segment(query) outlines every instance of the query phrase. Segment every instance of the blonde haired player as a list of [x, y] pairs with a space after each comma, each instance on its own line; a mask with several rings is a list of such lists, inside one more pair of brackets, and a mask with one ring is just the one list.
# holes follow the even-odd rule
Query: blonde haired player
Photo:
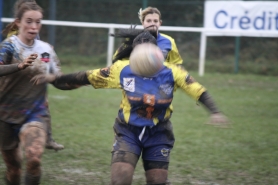
[[[148, 7], [143, 10], [141, 8], [138, 13], [138, 16], [142, 25], [145, 29], [150, 30], [151, 32], [156, 34], [155, 36], [157, 40], [157, 45], [161, 50], [165, 59], [165, 62], [172, 63], [170, 64], [182, 65], [183, 61], [183, 60], [180, 55], [176, 45], [175, 40], [171, 37], [165, 34], [159, 32], [159, 27], [160, 27], [162, 23], [161, 14], [159, 10], [157, 8], [153, 7]], [[115, 57], [121, 48], [118, 48], [113, 57], [114, 58], [113, 62], [116, 62]]]
[[[170, 119], [173, 112], [172, 102], [176, 89], [180, 88], [195, 100], [200, 102], [210, 111], [212, 121], [220, 126], [227, 126], [227, 120], [224, 115], [220, 113], [206, 89], [192, 78], [187, 71], [176, 65], [165, 62], [161, 65], [163, 57], [161, 51], [157, 49], [155, 37], [148, 31], [129, 30], [122, 32], [117, 36], [126, 38], [124, 43], [115, 58], [118, 59], [110, 67], [99, 69], [83, 71], [60, 76], [50, 75], [38, 75], [32, 79], [36, 85], [47, 81], [52, 83], [59, 84], [84, 85], [91, 84], [95, 89], [104, 88], [122, 89], [122, 99], [117, 117], [114, 124], [115, 140], [113, 146], [111, 166], [111, 180], [110, 185], [131, 185], [135, 168], [140, 157], [142, 157], [145, 173], [147, 185], [170, 185], [167, 179], [168, 175], [168, 169], [171, 151], [174, 145], [175, 139]], [[153, 69], [145, 73], [141, 68], [148, 66]], [[158, 65], [148, 65], [152, 63], [157, 63]], [[132, 64], [136, 64], [133, 69]], [[140, 67], [140, 62], [144, 64]]]
[[169, 63], [181, 65], [183, 62], [178, 50], [174, 39], [168, 35], [159, 32], [159, 28], [162, 24], [162, 16], [160, 12], [157, 8], [153, 7], [148, 7], [144, 9], [140, 9], [138, 13], [138, 16], [142, 25], [145, 29], [154, 29], [157, 33], [157, 45], [161, 50], [165, 58], [165, 61]]

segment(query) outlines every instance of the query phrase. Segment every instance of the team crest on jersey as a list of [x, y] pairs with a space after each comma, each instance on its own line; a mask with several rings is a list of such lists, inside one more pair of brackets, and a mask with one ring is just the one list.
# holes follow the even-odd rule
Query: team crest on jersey
[[173, 90], [173, 86], [170, 84], [161, 84], [159, 87], [159, 88], [164, 94], [168, 95], [172, 94]]
[[131, 92], [134, 92], [135, 90], [135, 78], [123, 78], [123, 82], [124, 90]]
[[161, 154], [165, 157], [169, 156], [170, 150], [165, 148], [164, 148], [162, 149], [161, 150]]
[[48, 63], [50, 60], [50, 54], [46, 52], [45, 52], [41, 54], [41, 61]]

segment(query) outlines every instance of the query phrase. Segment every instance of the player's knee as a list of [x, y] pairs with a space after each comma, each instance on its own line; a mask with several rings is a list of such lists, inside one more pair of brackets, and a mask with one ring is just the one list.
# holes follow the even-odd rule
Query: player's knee
[[31, 175], [34, 176], [39, 176], [41, 173], [41, 159], [36, 157], [31, 157], [33, 158], [29, 158], [26, 163], [26, 172]]
[[139, 157], [138, 155], [128, 152], [124, 151], [115, 151], [113, 152], [112, 153], [112, 163], [111, 161], [112, 165], [114, 163], [120, 162], [124, 163], [128, 163], [134, 167], [134, 169], [138, 161]]
[[2, 156], [5, 163], [7, 167], [6, 177], [9, 181], [14, 180], [12, 181], [17, 181], [18, 178], [19, 180], [21, 173], [21, 160], [19, 156], [17, 148], [12, 150], [1, 150]]
[[[28, 142], [28, 139], [35, 139], [40, 138], [39, 142], [45, 142], [42, 144], [45, 144], [46, 140], [46, 132], [45, 125], [43, 123], [34, 121], [32, 122], [30, 122], [23, 125], [20, 131], [20, 135], [21, 143], [23, 139], [24, 144], [29, 144], [24, 142]], [[30, 142], [34, 140], [29, 141]]]
[[168, 173], [168, 171], [163, 169], [154, 169], [146, 171], [145, 176], [146, 174], [146, 181], [148, 185], [166, 185]]
[[8, 165], [7, 168], [8, 166], [5, 178], [6, 183], [8, 184], [12, 184], [19, 185], [20, 183], [21, 171], [20, 164], [18, 165]]
[[123, 162], [116, 162], [111, 165], [111, 181], [110, 185], [131, 185], [132, 181], [133, 174], [134, 172], [134, 168], [131, 164]]
[[44, 129], [42, 127], [42, 123], [36, 122], [32, 122], [23, 126], [22, 130], [21, 128], [20, 138], [22, 143], [23, 149], [25, 152], [26, 159], [29, 160], [32, 158], [40, 158], [42, 155], [46, 141], [46, 133]]
[[145, 171], [147, 185], [167, 185], [168, 171], [168, 167], [169, 163], [168, 162], [152, 161], [146, 161], [145, 159], [144, 164], [144, 168], [146, 172]]
[[8, 168], [6, 175], [8, 180], [9, 179], [11, 181], [15, 181], [20, 178], [21, 174], [21, 169], [17, 168], [10, 168], [9, 170]]

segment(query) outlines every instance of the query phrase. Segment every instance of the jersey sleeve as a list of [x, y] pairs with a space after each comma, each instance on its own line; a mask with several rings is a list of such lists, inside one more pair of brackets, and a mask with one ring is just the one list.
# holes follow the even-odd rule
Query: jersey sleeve
[[51, 55], [50, 69], [50, 73], [55, 74], [60, 74], [61, 72], [60, 60], [59, 59], [55, 51], [53, 50], [52, 48], [51, 53], [50, 57]]
[[170, 40], [171, 42], [171, 49], [168, 53], [166, 60], [168, 62], [174, 64], [182, 64], [183, 62], [183, 61], [180, 55], [176, 45], [175, 40], [171, 38]]
[[122, 88], [120, 82], [120, 75], [123, 68], [127, 65], [128, 65], [128, 60], [126, 61], [118, 61], [111, 65], [111, 66], [104, 68], [92, 70], [88, 70], [86, 73], [89, 81], [92, 85], [93, 87], [97, 89], [100, 88], [109, 88], [120, 89]]
[[15, 47], [13, 47], [11, 42], [10, 42], [5, 41], [1, 43], [0, 48], [0, 65], [9, 64], [11, 64], [12, 59], [13, 55], [12, 55], [14, 48]]
[[206, 91], [205, 87], [203, 87], [200, 83], [196, 82], [192, 76], [185, 70], [181, 67], [178, 66], [165, 63], [165, 65], [172, 69], [173, 77], [174, 77], [175, 85], [180, 88], [191, 97], [195, 100], [198, 100], [202, 94], [202, 93]]

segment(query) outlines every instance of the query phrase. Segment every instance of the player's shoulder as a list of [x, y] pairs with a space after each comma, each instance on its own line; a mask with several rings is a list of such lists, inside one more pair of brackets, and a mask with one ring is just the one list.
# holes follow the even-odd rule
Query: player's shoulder
[[185, 73], [183, 72], [188, 73], [186, 69], [181, 65], [173, 64], [175, 63], [164, 62], [164, 66], [169, 69], [172, 70], [173, 73], [182, 73], [180, 72]]
[[1, 42], [0, 47], [3, 48], [10, 48], [11, 49], [12, 47], [13, 49], [16, 41], [16, 39], [14, 35], [9, 37], [8, 37], [4, 40]]
[[125, 67], [129, 65], [129, 59], [127, 58], [123, 58], [125, 59], [117, 60], [114, 64], [113, 62], [112, 66], [119, 69], [123, 69]]
[[170, 36], [163, 33], [159, 33], [162, 38], [167, 39], [171, 41], [174, 41], [173, 37]]
[[166, 62], [163, 63], [165, 67], [166, 66], [168, 68], [180, 68], [180, 66], [172, 63]]
[[36, 39], [35, 40], [36, 44], [40, 45], [41, 47], [50, 48], [52, 49], [54, 47], [52, 46], [48, 43], [44, 41]]

